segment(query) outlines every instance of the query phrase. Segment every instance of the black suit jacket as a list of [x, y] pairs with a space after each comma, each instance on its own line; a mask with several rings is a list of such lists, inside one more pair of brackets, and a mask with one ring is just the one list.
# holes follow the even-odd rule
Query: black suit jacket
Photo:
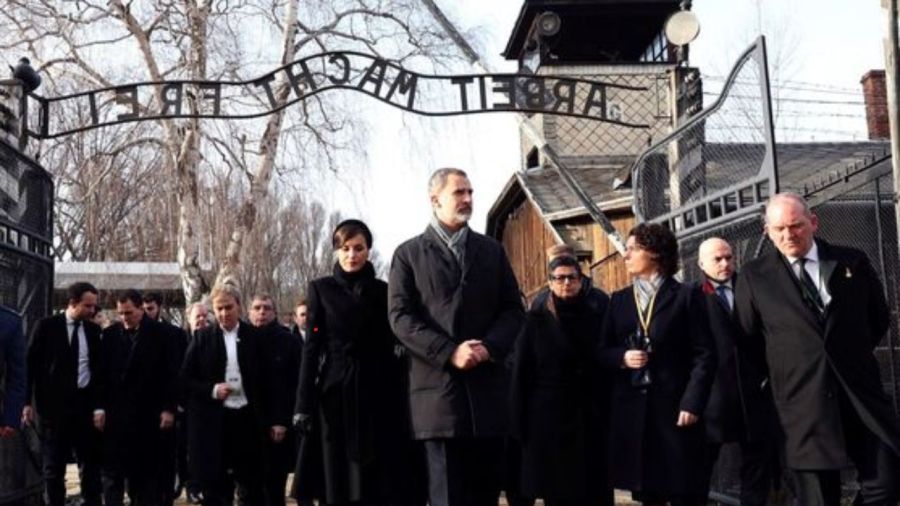
[[[518, 285], [503, 248], [497, 241], [469, 230], [465, 251], [464, 271], [430, 225], [424, 233], [400, 245], [395, 252], [391, 268], [388, 297], [390, 324], [397, 337], [408, 349], [411, 357], [410, 396], [414, 434], [420, 439], [466, 436], [500, 436], [507, 432], [507, 377], [504, 362], [513, 345], [524, 317]], [[482, 340], [493, 360], [466, 371], [458, 370], [448, 362], [458, 344], [470, 339]]]
[[[715, 378], [704, 415], [708, 440], [719, 443], [760, 440], [770, 437], [773, 409], [766, 371], [757, 361], [750, 360], [737, 348], [740, 328], [731, 310], [724, 304], [709, 281], [698, 285], [706, 295], [706, 305], [712, 335], [716, 345], [718, 364]], [[732, 278], [732, 289], [736, 288], [737, 280]]]
[[[27, 352], [27, 369], [28, 377], [26, 402], [33, 402], [39, 416], [46, 421], [55, 421], [74, 414], [80, 407], [75, 404], [77, 388], [77, 372], [68, 334], [65, 315], [62, 313], [39, 320], [32, 333]], [[92, 322], [82, 321], [88, 348], [89, 368], [91, 372], [91, 382], [88, 386], [92, 405], [86, 408], [102, 409], [103, 389], [101, 370], [100, 327]]]
[[736, 312], [746, 340], [741, 344], [754, 356], [764, 356], [768, 367], [775, 404], [786, 439], [786, 454], [789, 467], [801, 469], [836, 469], [849, 465], [839, 397], [845, 396], [868, 428], [900, 454], [900, 429], [881, 382], [878, 364], [872, 352], [889, 326], [889, 313], [881, 283], [864, 253], [855, 249], [836, 246], [818, 240], [821, 275], [832, 298], [822, 321], [804, 304], [797, 278], [783, 256], [775, 250], [744, 265], [736, 295]]
[[131, 452], [149, 460], [147, 453], [157, 449], [161, 413], [166, 410], [174, 415], [176, 402], [176, 380], [177, 370], [172, 360], [173, 337], [162, 324], [145, 317], [140, 324], [134, 342], [120, 322], [105, 328], [102, 334], [104, 392], [104, 403], [106, 410], [105, 447], [108, 464], [122, 464]]
[[225, 412], [224, 401], [212, 398], [214, 385], [224, 382], [227, 362], [227, 355], [222, 329], [216, 324], [196, 332], [188, 347], [181, 370], [180, 377], [187, 399], [188, 427], [188, 451], [193, 473], [200, 481], [220, 479], [224, 468], [223, 451], [226, 444], [244, 444], [257, 445], [261, 448], [267, 433], [266, 407], [263, 400], [263, 389], [269, 387], [265, 385], [264, 372], [268, 367], [260, 347], [258, 332], [251, 324], [242, 321], [239, 326], [237, 348], [242, 383], [254, 421], [253, 434], [247, 434], [245, 441], [224, 441], [223, 419]]

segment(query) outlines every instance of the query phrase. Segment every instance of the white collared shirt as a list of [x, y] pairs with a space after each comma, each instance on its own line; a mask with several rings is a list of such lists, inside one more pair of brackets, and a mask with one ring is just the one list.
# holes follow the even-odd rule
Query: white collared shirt
[[[821, 277], [820, 263], [817, 244], [814, 240], [812, 246], [804, 257], [806, 260], [805, 269], [813, 281], [822, 300], [823, 305], [827, 307], [831, 300], [831, 296], [824, 281]], [[800, 265], [799, 263], [800, 257], [796, 257], [786, 256], [795, 275], [799, 278], [800, 274]]]
[[[89, 386], [91, 379], [91, 375], [89, 357], [89, 346], [87, 342], [84, 327], [83, 321], [78, 324], [78, 335], [79, 355], [77, 361], [78, 366], [77, 377], [77, 388], [85, 388]], [[69, 344], [71, 347], [72, 335], [75, 325], [75, 320], [70, 319], [66, 314], [66, 322], [67, 336]]]
[[[244, 391], [237, 350], [239, 323], [233, 329], [229, 330], [222, 328], [224, 341], [226, 352], [226, 359], [225, 382], [231, 386], [232, 391], [225, 399], [223, 403], [226, 408], [234, 409], [238, 409], [242, 408], [248, 404], [248, 400]], [[216, 389], [214, 386], [213, 393], [213, 397], [216, 398]]]

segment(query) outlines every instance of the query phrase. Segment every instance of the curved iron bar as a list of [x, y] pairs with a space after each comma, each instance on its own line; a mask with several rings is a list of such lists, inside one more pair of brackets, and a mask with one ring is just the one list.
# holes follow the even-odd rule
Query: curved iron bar
[[[633, 182], [639, 181], [637, 176], [641, 166], [647, 157], [679, 137], [685, 131], [705, 120], [723, 106], [728, 97], [728, 93], [734, 85], [738, 75], [763, 42], [765, 37], [761, 36], [754, 43], [741, 54], [726, 79], [719, 97], [709, 106], [676, 129], [649, 147], [632, 163], [631, 178]], [[633, 210], [638, 222], [646, 221], [646, 217], [641, 212], [635, 199]]]
[[631, 128], [649, 129], [651, 125], [628, 122], [553, 109], [524, 106], [514, 103], [502, 108], [467, 109], [444, 111], [425, 111], [395, 102], [359, 85], [326, 83], [273, 107], [269, 106], [259, 113], [234, 114], [209, 113], [195, 114], [177, 112], [172, 114], [151, 114], [93, 123], [89, 125], [53, 133], [46, 132], [46, 124], [49, 118], [49, 107], [51, 103], [84, 97], [91, 97], [97, 93], [116, 92], [124, 89], [151, 86], [219, 85], [241, 87], [253, 86], [270, 82], [275, 75], [297, 65], [303, 65], [314, 60], [329, 58], [337, 55], [359, 57], [395, 70], [408, 78], [452, 81], [457, 79], [502, 78], [511, 80], [528, 79], [555, 80], [629, 91], [649, 91], [648, 87], [632, 86], [602, 81], [597, 81], [565, 76], [508, 73], [488, 74], [461, 74], [441, 75], [421, 73], [410, 71], [393, 62], [355, 51], [331, 51], [306, 57], [284, 65], [251, 80], [237, 81], [174, 80], [170, 81], [145, 81], [101, 88], [48, 98], [33, 93], [28, 96], [39, 102], [41, 108], [42, 132], [27, 130], [28, 136], [44, 139], [50, 139], [115, 124], [168, 119], [198, 118], [205, 119], [250, 119], [268, 116], [325, 91], [344, 89], [363, 93], [402, 110], [425, 116], [442, 117], [495, 112], [522, 112], [565, 116], [603, 122]]

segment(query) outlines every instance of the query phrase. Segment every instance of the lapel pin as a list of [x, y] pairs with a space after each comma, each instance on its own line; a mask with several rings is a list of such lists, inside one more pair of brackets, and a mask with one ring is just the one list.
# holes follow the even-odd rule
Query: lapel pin
[[851, 270], [848, 268], [846, 268], [845, 273], [845, 277], [847, 278], [851, 278], [852, 276]]

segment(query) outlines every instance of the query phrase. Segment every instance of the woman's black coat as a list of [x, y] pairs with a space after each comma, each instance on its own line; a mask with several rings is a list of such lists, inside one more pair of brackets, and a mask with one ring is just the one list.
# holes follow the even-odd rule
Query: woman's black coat
[[[594, 353], [609, 300], [608, 295], [597, 289], [590, 288], [573, 302], [563, 303], [552, 297], [543, 298], [545, 303], [529, 311], [515, 347], [511, 392], [512, 408], [511, 422], [513, 435], [520, 441], [522, 453], [521, 478], [521, 494], [526, 497], [583, 504], [599, 504], [602, 497], [612, 498], [606, 468], [610, 382], [608, 374], [601, 370]], [[555, 306], [556, 316], [549, 310], [548, 301]]]
[[663, 282], [656, 299], [649, 331], [652, 349], [648, 363], [652, 384], [646, 388], [633, 387], [631, 383], [631, 369], [624, 368], [623, 361], [629, 335], [636, 331], [639, 324], [632, 285], [614, 293], [603, 326], [600, 357], [604, 364], [615, 376], [612, 401], [611, 440], [611, 475], [616, 488], [640, 492], [644, 496], [665, 498], [679, 495], [704, 493], [704, 479], [702, 475], [705, 445], [704, 427], [702, 422], [683, 428], [675, 426], [681, 410], [698, 415], [703, 414], [715, 374], [716, 362], [715, 348], [710, 333], [703, 294], [698, 288], [681, 284], [670, 278]]
[[406, 380], [408, 365], [401, 347], [391, 331], [387, 320], [387, 284], [375, 278], [374, 269], [368, 263], [362, 272], [348, 275], [335, 265], [335, 275], [318, 279], [310, 283], [307, 294], [308, 302], [307, 339], [303, 349], [295, 412], [314, 416], [317, 433], [304, 437], [296, 472], [295, 496], [302, 498], [316, 497], [335, 504], [359, 501], [372, 502], [415, 503], [407, 498], [425, 493], [424, 456], [416, 453], [411, 434]]

